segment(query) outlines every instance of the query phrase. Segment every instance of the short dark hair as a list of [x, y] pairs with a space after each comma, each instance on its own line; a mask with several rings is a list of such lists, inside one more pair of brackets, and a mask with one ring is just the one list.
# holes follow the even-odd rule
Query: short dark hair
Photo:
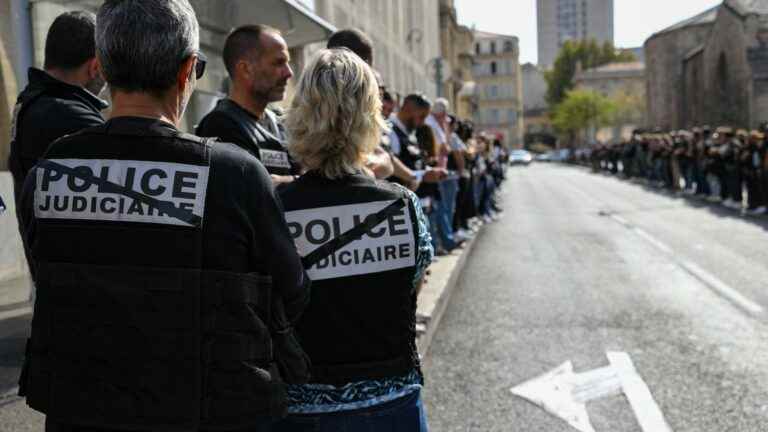
[[85, 11], [74, 11], [60, 14], [54, 21], [49, 30], [46, 39], [44, 69], [60, 69], [69, 70], [74, 69], [82, 65], [87, 61], [95, 57], [96, 53], [95, 46], [95, 38], [96, 18], [95, 14]]
[[331, 35], [327, 45], [327, 49], [340, 48], [347, 48], [353, 52], [371, 66], [373, 63], [373, 42], [365, 33], [357, 29], [353, 28], [340, 30]]
[[247, 55], [253, 53], [257, 53], [261, 47], [261, 35], [264, 33], [271, 33], [279, 35], [282, 33], [277, 29], [266, 25], [259, 24], [255, 25], [244, 25], [233, 30], [229, 35], [226, 40], [222, 54], [224, 63], [231, 78], [234, 74], [236, 65], [241, 60]]
[[410, 104], [415, 104], [418, 108], [423, 109], [431, 109], [432, 104], [428, 97], [422, 94], [418, 93], [413, 93], [406, 96], [403, 102], [403, 105]]

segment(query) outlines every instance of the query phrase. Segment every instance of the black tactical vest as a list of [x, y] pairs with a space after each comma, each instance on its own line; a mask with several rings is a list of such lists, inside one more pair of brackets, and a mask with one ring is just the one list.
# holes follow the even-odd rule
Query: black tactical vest
[[406, 375], [420, 367], [415, 341], [416, 294], [414, 288], [418, 241], [418, 223], [413, 205], [404, 189], [391, 183], [375, 180], [361, 174], [330, 180], [310, 171], [295, 182], [279, 189], [289, 228], [300, 254], [304, 257], [398, 200], [406, 200], [404, 207], [370, 230], [366, 234], [306, 270], [312, 281], [312, 299], [297, 327], [303, 346], [313, 363], [312, 382], [339, 385], [352, 382]]
[[257, 121], [257, 119], [230, 99], [223, 99], [217, 103], [216, 108], [203, 119], [197, 131], [198, 135], [219, 137], [224, 136], [230, 137], [231, 135], [219, 130], [215, 122], [209, 122], [207, 118], [219, 116], [229, 117], [237, 126], [239, 139], [230, 139], [233, 143], [243, 148], [260, 160], [270, 174], [281, 175], [293, 175], [299, 173], [298, 165], [291, 158], [281, 138], [272, 133]]
[[397, 125], [393, 125], [392, 127], [399, 140], [400, 148], [399, 153], [395, 155], [411, 170], [421, 170], [425, 169], [425, 166], [422, 153], [415, 138], [399, 128]]
[[201, 267], [211, 149], [204, 139], [179, 133], [174, 136], [133, 135], [127, 127], [117, 132], [106, 126], [86, 130], [54, 144], [36, 170], [34, 244], [29, 245], [36, 262], [37, 299], [20, 388], [29, 405], [59, 423], [110, 429], [165, 431], [194, 430], [239, 430], [259, 423], [266, 416], [279, 416], [285, 411], [285, 391], [273, 362], [269, 324], [273, 320], [271, 280], [260, 275], [207, 270]]

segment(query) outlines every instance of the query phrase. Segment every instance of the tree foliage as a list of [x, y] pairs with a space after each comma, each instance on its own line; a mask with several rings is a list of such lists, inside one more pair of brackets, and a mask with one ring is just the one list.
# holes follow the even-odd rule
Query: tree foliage
[[596, 92], [585, 90], [574, 90], [568, 92], [564, 100], [554, 108], [552, 122], [556, 129], [561, 132], [573, 135], [592, 126], [597, 127], [604, 126], [612, 124], [618, 109], [614, 101]]
[[555, 61], [553, 68], [545, 73], [545, 78], [548, 84], [547, 101], [551, 107], [555, 107], [565, 99], [566, 95], [574, 86], [573, 79], [579, 63], [584, 70], [615, 62], [625, 62], [636, 61], [635, 56], [631, 52], [617, 50], [610, 41], [600, 45], [593, 39], [582, 41], [566, 41], [560, 51]]

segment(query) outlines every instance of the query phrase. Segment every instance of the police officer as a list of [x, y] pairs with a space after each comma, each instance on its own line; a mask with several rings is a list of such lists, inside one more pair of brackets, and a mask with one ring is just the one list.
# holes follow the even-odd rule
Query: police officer
[[268, 108], [268, 104], [283, 100], [288, 80], [293, 76], [287, 44], [278, 30], [264, 25], [247, 25], [234, 30], [227, 38], [223, 53], [224, 61], [231, 80], [231, 89], [229, 97], [220, 101], [214, 109], [201, 122], [195, 131], [199, 136], [216, 137], [224, 141], [235, 143], [261, 160], [276, 184], [290, 182], [300, 171], [298, 165], [290, 158], [285, 146], [285, 136], [276, 114]]
[[322, 50], [305, 69], [286, 121], [291, 152], [309, 171], [296, 181], [279, 188], [289, 226], [313, 284], [312, 300], [297, 328], [313, 363], [311, 384], [289, 386], [290, 412], [297, 415], [275, 425], [275, 431], [314, 430], [369, 430], [426, 431], [419, 393], [422, 379], [415, 341], [416, 285], [433, 254], [424, 214], [414, 194], [401, 186], [372, 178], [362, 172], [366, 156], [379, 142], [383, 123], [376, 79], [371, 69], [359, 57], [344, 49]]
[[77, 11], [62, 14], [55, 19], [47, 35], [45, 50], [44, 70], [30, 68], [28, 72], [29, 83], [19, 96], [15, 108], [11, 137], [9, 165], [14, 181], [15, 198], [18, 200], [25, 177], [54, 140], [87, 127], [101, 125], [104, 121], [100, 112], [107, 107], [107, 103], [97, 97], [104, 85], [95, 56], [95, 15], [89, 12]]
[[268, 175], [259, 161], [238, 147], [182, 133], [177, 128], [197, 81], [204, 75], [205, 58], [199, 49], [199, 26], [189, 0], [108, 0], [99, 8], [96, 41], [98, 58], [115, 103], [109, 121], [55, 141], [26, 182], [21, 202], [26, 244], [33, 258], [38, 294], [19, 392], [31, 407], [47, 415], [48, 431], [257, 430], [285, 411], [286, 397], [284, 381], [301, 382], [307, 379], [308, 363], [292, 336], [291, 326], [308, 303], [308, 282]]
[[407, 181], [397, 178], [391, 179], [405, 184], [415, 191], [422, 182], [431, 183], [436, 183], [445, 178], [447, 173], [444, 169], [427, 167], [414, 134], [416, 128], [425, 124], [426, 120], [430, 113], [432, 104], [424, 95], [414, 93], [407, 96], [404, 100], [400, 111], [391, 117], [392, 126], [389, 136], [389, 141], [393, 154], [413, 173], [413, 177]]

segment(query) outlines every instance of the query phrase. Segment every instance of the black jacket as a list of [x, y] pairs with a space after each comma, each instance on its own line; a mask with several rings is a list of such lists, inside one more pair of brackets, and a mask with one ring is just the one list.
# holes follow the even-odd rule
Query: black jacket
[[[304, 359], [290, 338], [290, 324], [299, 318], [309, 299], [309, 284], [285, 222], [281, 206], [265, 168], [254, 158], [234, 145], [222, 143], [207, 144], [203, 139], [180, 132], [170, 125], [157, 120], [123, 117], [55, 141], [25, 184], [20, 209], [26, 245], [34, 262], [34, 275], [38, 289], [32, 331], [20, 387], [29, 404], [59, 423], [129, 430], [237, 430], [260, 422], [263, 417], [283, 414], [286, 401], [282, 377], [306, 379], [308, 364], [298, 364]], [[89, 181], [77, 177], [73, 172], [91, 176]]]
[[100, 112], [108, 107], [107, 103], [82, 88], [59, 81], [42, 70], [30, 68], [28, 75], [29, 84], [18, 96], [12, 127], [9, 165], [14, 181], [14, 189], [17, 200], [27, 173], [43, 155], [51, 143], [57, 139], [85, 128], [99, 125], [105, 122]]

